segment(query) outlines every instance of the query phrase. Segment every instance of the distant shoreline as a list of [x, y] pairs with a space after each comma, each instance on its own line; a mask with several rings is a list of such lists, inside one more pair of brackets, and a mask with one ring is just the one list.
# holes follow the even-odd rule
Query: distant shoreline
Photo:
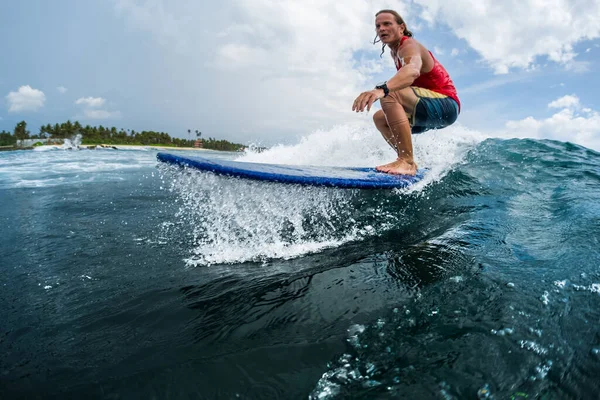
[[192, 129], [187, 129], [188, 139], [173, 137], [165, 132], [143, 130], [137, 132], [132, 129], [119, 129], [115, 127], [82, 125], [79, 121], [72, 122], [68, 120], [62, 123], [48, 124], [40, 126], [39, 134], [32, 135], [27, 129], [27, 124], [24, 120], [17, 123], [12, 133], [4, 130], [0, 131], [0, 145], [16, 146], [7, 148], [0, 148], [0, 150], [25, 150], [42, 145], [61, 145], [66, 142], [70, 148], [75, 148], [74, 143], [81, 143], [80, 148], [94, 148], [94, 146], [106, 147], [115, 149], [135, 148], [195, 151], [205, 149], [230, 152], [244, 151], [248, 146], [243, 144], [230, 142], [227, 140], [208, 137], [198, 130], [194, 130], [194, 140], [192, 140]]
[[[80, 149], [87, 149], [94, 150], [96, 147], [117, 149], [138, 149], [142, 148], [147, 149], [152, 149], [168, 151], [193, 151], [216, 152], [221, 152], [227, 150], [218, 150], [201, 148], [191, 147], [176, 147], [172, 146], [150, 145], [132, 145], [110, 144], [103, 143], [105, 144], [82, 144], [77, 147]], [[32, 150], [36, 148], [45, 148], [52, 147], [50, 148], [61, 147], [57, 144], [50, 145], [44, 145], [32, 147], [0, 146], [0, 151]]]
[[111, 144], [93, 145], [87, 145], [83, 144], [79, 147], [98, 147], [96, 146], [105, 147], [120, 149], [120, 148], [124, 149], [139, 148], [149, 148], [161, 150], [175, 150], [196, 151], [218, 152], [222, 150], [204, 149], [206, 148], [185, 147], [181, 147], [154, 145], [115, 145]]

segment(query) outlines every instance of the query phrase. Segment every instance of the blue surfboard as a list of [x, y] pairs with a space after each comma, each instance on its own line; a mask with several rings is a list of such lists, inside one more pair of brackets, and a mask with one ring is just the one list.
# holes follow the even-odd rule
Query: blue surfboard
[[423, 178], [425, 170], [419, 170], [416, 176], [394, 175], [379, 172], [372, 168], [313, 166], [270, 164], [212, 159], [195, 156], [190, 157], [165, 153], [157, 153], [158, 160], [167, 163], [228, 176], [257, 180], [291, 184], [345, 188], [374, 189], [404, 188], [419, 181]]

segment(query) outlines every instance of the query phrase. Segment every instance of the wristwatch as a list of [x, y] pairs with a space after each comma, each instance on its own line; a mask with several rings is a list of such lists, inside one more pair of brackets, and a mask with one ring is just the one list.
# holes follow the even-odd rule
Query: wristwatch
[[384, 97], [387, 97], [389, 94], [389, 89], [387, 85], [387, 81], [382, 83], [381, 83], [375, 86], [375, 89], [380, 89], [384, 91]]

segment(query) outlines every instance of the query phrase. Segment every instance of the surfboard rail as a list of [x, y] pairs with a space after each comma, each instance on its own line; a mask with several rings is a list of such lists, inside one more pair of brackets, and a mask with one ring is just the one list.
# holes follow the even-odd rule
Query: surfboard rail
[[272, 164], [214, 159], [197, 156], [186, 156], [160, 152], [156, 155], [159, 161], [169, 164], [232, 177], [289, 184], [330, 187], [349, 189], [381, 189], [404, 188], [421, 180], [427, 170], [420, 169], [416, 176], [400, 175], [394, 175], [378, 172], [374, 168], [348, 167], [311, 166], [299, 165]]

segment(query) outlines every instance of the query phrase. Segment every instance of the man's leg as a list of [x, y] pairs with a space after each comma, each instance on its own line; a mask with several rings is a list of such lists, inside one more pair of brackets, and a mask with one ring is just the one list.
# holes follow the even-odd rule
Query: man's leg
[[388, 143], [397, 151], [398, 158], [393, 162], [375, 168], [379, 171], [395, 174], [400, 174], [415, 175], [417, 170], [417, 166], [413, 158], [413, 151], [411, 135], [411, 130], [406, 111], [413, 113], [418, 100], [411, 87], [390, 93], [387, 97], [380, 99], [382, 112], [377, 112], [374, 116], [374, 121], [377, 128], [382, 134]]
[[386, 117], [382, 110], [378, 110], [373, 116], [373, 119], [376, 127], [382, 135], [388, 144], [397, 152], [397, 144], [388, 125]]

